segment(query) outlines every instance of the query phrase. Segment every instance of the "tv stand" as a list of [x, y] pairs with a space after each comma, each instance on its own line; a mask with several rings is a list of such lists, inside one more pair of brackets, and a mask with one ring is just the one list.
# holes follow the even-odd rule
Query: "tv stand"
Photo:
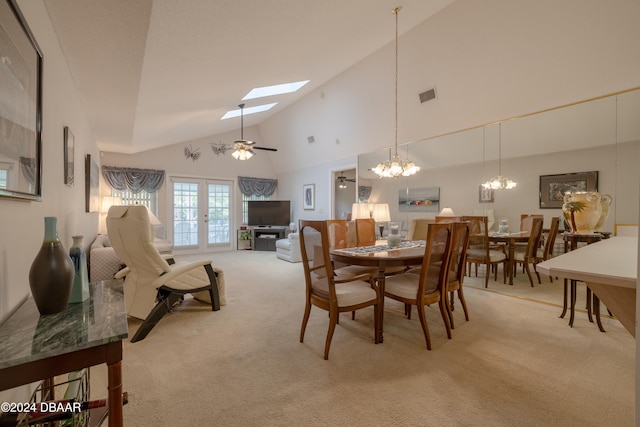
[[286, 237], [286, 233], [287, 227], [271, 226], [266, 226], [264, 227], [256, 227], [253, 229], [254, 237], [254, 250], [261, 251], [276, 251], [276, 248], [275, 244], [278, 239], [282, 239]]

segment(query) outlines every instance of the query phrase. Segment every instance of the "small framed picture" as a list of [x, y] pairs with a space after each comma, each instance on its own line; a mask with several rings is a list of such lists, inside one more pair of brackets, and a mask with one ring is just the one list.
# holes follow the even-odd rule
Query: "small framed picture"
[[99, 167], [89, 153], [85, 160], [85, 208], [86, 212], [98, 212], [99, 198]]
[[303, 210], [315, 210], [315, 184], [307, 184], [303, 186]]
[[486, 188], [482, 185], [480, 185], [479, 188], [479, 203], [493, 203], [494, 201], [494, 190], [490, 188]]
[[75, 143], [74, 140], [74, 136], [68, 126], [64, 126], [64, 183], [68, 186], [74, 186], [74, 147]]

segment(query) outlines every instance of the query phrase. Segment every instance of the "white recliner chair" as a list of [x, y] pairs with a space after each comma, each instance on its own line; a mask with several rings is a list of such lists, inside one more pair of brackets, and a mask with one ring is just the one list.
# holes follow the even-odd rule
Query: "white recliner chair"
[[300, 248], [300, 241], [298, 233], [289, 233], [288, 237], [284, 239], [280, 239], [276, 241], [276, 257], [293, 263], [300, 262], [302, 261], [302, 258]]
[[144, 320], [130, 342], [142, 340], [166, 313], [172, 309], [176, 303], [182, 300], [185, 294], [205, 293], [206, 297], [211, 303], [213, 312], [220, 309], [220, 291], [218, 278], [210, 260], [206, 260], [188, 263], [175, 263], [171, 265], [158, 251], [154, 243], [153, 229], [148, 217], [147, 208], [141, 205], [132, 206], [111, 206], [106, 219], [109, 239], [118, 257], [124, 261], [127, 267], [115, 277], [125, 277], [124, 286], [125, 302], [128, 315]]

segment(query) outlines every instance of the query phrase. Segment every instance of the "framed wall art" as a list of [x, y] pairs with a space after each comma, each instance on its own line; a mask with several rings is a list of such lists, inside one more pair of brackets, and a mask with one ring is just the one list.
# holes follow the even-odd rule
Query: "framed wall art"
[[440, 187], [432, 187], [430, 188], [410, 188], [399, 190], [399, 212], [440, 212], [439, 202], [440, 192]]
[[479, 203], [493, 203], [494, 201], [494, 190], [491, 188], [486, 188], [482, 185], [479, 185]]
[[303, 210], [315, 210], [315, 184], [307, 184], [303, 186]]
[[42, 76], [43, 56], [15, 0], [0, 1], [0, 56], [2, 57], [0, 79], [0, 170], [3, 180], [0, 196], [37, 201], [42, 201], [42, 144], [41, 135], [42, 113]]
[[99, 167], [93, 159], [91, 155], [87, 155], [85, 161], [85, 196], [86, 212], [98, 212], [99, 206]]
[[540, 209], [562, 208], [564, 195], [568, 191], [598, 191], [598, 171], [590, 171], [588, 172], [583, 172], [540, 176], [539, 205]]
[[69, 127], [65, 126], [64, 131], [64, 183], [69, 186], [74, 186], [74, 148], [75, 144], [74, 140], [74, 136]]

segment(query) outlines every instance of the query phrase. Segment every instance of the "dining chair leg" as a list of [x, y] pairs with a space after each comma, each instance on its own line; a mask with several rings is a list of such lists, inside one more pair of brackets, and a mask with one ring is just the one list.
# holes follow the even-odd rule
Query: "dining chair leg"
[[426, 344], [428, 350], [431, 350], [431, 345], [428, 327], [425, 313], [424, 311], [425, 307], [423, 306], [418, 306], [418, 313], [420, 320], [421, 325], [424, 333]]
[[448, 339], [451, 339], [452, 337], [450, 321], [450, 313], [447, 307], [448, 303], [447, 305], [446, 295], [444, 295], [440, 300], [438, 305], [439, 305], [440, 310], [442, 319], [446, 329]]
[[463, 311], [465, 315], [465, 321], [469, 321], [468, 309], [467, 308], [466, 302], [463, 291], [462, 286], [458, 289], [458, 297], [463, 308]]
[[336, 312], [330, 315], [329, 327], [328, 331], [325, 345], [324, 358], [326, 360], [328, 360], [328, 356], [331, 343], [337, 322], [337, 319], [339, 314], [340, 313]]
[[309, 317], [311, 308], [311, 304], [308, 301], [305, 307], [305, 310], [301, 327], [300, 338], [300, 342], [302, 343], [304, 338], [305, 332]]
[[524, 264], [526, 272], [528, 276], [530, 283], [531, 287], [534, 287], [534, 285], [530, 269], [529, 264], [526, 260], [525, 260]]

